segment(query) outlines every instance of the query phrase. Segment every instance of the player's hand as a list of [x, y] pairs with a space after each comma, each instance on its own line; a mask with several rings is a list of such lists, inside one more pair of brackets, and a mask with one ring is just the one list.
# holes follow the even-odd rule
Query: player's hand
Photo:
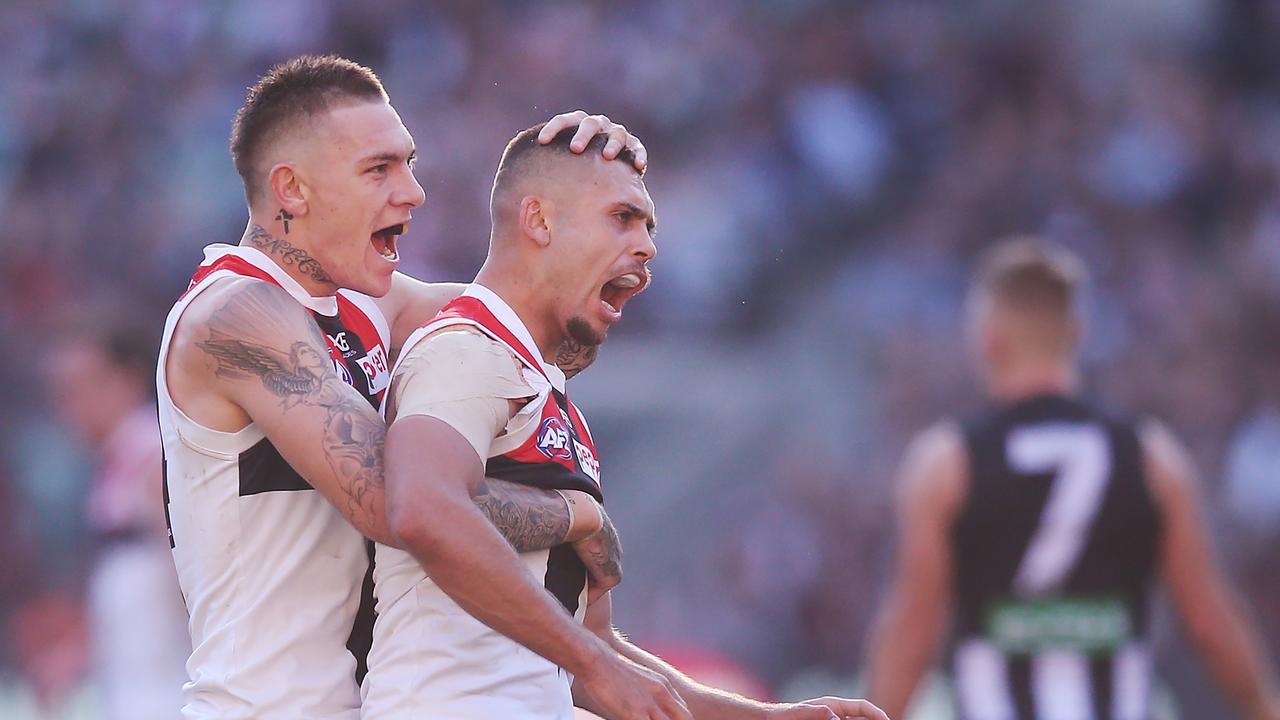
[[647, 165], [647, 152], [642, 142], [635, 136], [629, 133], [624, 125], [613, 123], [606, 115], [589, 115], [584, 111], [578, 110], [573, 112], [560, 114], [550, 119], [539, 133], [538, 140], [541, 144], [549, 143], [560, 131], [577, 125], [578, 129], [570, 143], [570, 150], [580, 154], [595, 135], [603, 133], [607, 134], [609, 139], [603, 149], [602, 155], [607, 160], [613, 160], [624, 147], [632, 149], [636, 169], [643, 171]]
[[607, 514], [601, 507], [602, 525], [600, 530], [590, 537], [573, 543], [574, 548], [588, 572], [588, 606], [622, 582], [622, 549], [616, 529]]
[[593, 664], [586, 674], [579, 674], [576, 679], [598, 707], [603, 716], [619, 720], [694, 720], [683, 700], [665, 677], [611, 653], [601, 661]]
[[841, 698], [832, 696], [825, 696], [793, 704], [776, 706], [768, 712], [767, 717], [771, 720], [889, 720], [887, 714], [866, 700]]

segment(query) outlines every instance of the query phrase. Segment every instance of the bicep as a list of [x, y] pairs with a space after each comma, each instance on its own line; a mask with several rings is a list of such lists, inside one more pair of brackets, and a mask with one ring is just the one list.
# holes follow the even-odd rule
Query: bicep
[[1160, 569], [1174, 601], [1190, 622], [1195, 623], [1195, 614], [1213, 605], [1225, 591], [1224, 583], [1215, 562], [1201, 511], [1200, 496], [1190, 461], [1171, 435], [1159, 428], [1149, 428], [1144, 435], [1144, 453], [1149, 483], [1160, 509], [1162, 531]]
[[897, 512], [898, 522], [898, 546], [895, 583], [899, 592], [924, 607], [935, 608], [944, 602], [949, 591], [952, 568], [950, 533], [951, 523], [960, 503], [966, 477], [965, 455], [958, 437], [946, 430], [935, 430], [918, 440], [909, 451], [898, 480]]

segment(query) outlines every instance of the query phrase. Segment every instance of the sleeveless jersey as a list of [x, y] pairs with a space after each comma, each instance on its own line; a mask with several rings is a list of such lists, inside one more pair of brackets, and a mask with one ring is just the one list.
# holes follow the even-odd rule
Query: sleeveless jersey
[[[411, 554], [378, 544], [376, 551], [377, 618], [362, 711], [363, 720], [397, 720], [428, 716], [442, 720], [467, 720], [490, 717], [572, 719], [571, 677], [557, 666], [470, 616], [434, 584]], [[505, 347], [521, 361], [524, 378], [538, 394], [509, 421], [503, 434], [494, 440], [485, 469], [485, 475], [534, 487], [582, 490], [601, 500], [599, 464], [586, 421], [565, 394], [564, 376], [555, 366], [544, 363], [528, 330], [509, 306], [485, 287], [473, 284], [434, 319], [410, 336], [400, 357], [426, 336], [445, 327], [463, 325], [477, 329]], [[526, 566], [579, 622], [585, 614], [586, 569], [568, 544], [520, 554]]]
[[168, 315], [159, 356], [157, 387], [165, 469], [165, 503], [173, 554], [188, 611], [193, 650], [187, 665], [184, 717], [194, 719], [252, 718], [259, 720], [307, 718], [345, 720], [358, 718], [357, 658], [347, 646], [368, 648], [355, 629], [363, 579], [370, 566], [365, 540], [327, 500], [294, 471], [254, 423], [236, 432], [221, 432], [198, 424], [175, 405], [168, 392], [165, 365], [174, 328], [190, 302], [219, 279], [247, 276], [278, 285], [309, 310], [325, 334], [335, 372], [377, 407], [389, 381], [387, 323], [369, 297], [344, 290], [332, 297], [312, 297], [266, 255], [252, 248], [211, 244], [189, 287]]
[[1041, 396], [994, 410], [965, 424], [964, 431], [969, 457], [969, 494], [953, 528], [956, 642], [952, 661], [961, 719], [970, 720], [1147, 720], [1151, 668], [1148, 634], [1148, 607], [1158, 560], [1159, 516], [1147, 486], [1139, 438], [1134, 423], [1114, 419], [1084, 402], [1056, 396]]

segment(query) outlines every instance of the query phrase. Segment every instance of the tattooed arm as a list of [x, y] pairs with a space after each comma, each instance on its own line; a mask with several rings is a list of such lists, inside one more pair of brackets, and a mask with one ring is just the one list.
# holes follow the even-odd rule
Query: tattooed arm
[[335, 374], [322, 333], [308, 313], [281, 288], [252, 278], [219, 282], [196, 299], [184, 314], [174, 341], [171, 390], [186, 412], [210, 427], [257, 425], [292, 468], [327, 499], [363, 534], [378, 541], [391, 541], [383, 506], [383, 456], [385, 425], [367, 401]]

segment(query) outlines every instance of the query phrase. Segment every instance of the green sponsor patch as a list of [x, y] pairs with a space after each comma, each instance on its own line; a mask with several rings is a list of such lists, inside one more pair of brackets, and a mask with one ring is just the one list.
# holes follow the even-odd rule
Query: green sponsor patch
[[1028, 653], [1056, 649], [1090, 652], [1106, 652], [1115, 650], [1131, 638], [1133, 629], [1124, 602], [1117, 598], [1076, 598], [1066, 599], [1045, 599], [1019, 602], [1009, 601], [995, 604], [987, 614], [987, 637], [998, 647], [1008, 653]]

